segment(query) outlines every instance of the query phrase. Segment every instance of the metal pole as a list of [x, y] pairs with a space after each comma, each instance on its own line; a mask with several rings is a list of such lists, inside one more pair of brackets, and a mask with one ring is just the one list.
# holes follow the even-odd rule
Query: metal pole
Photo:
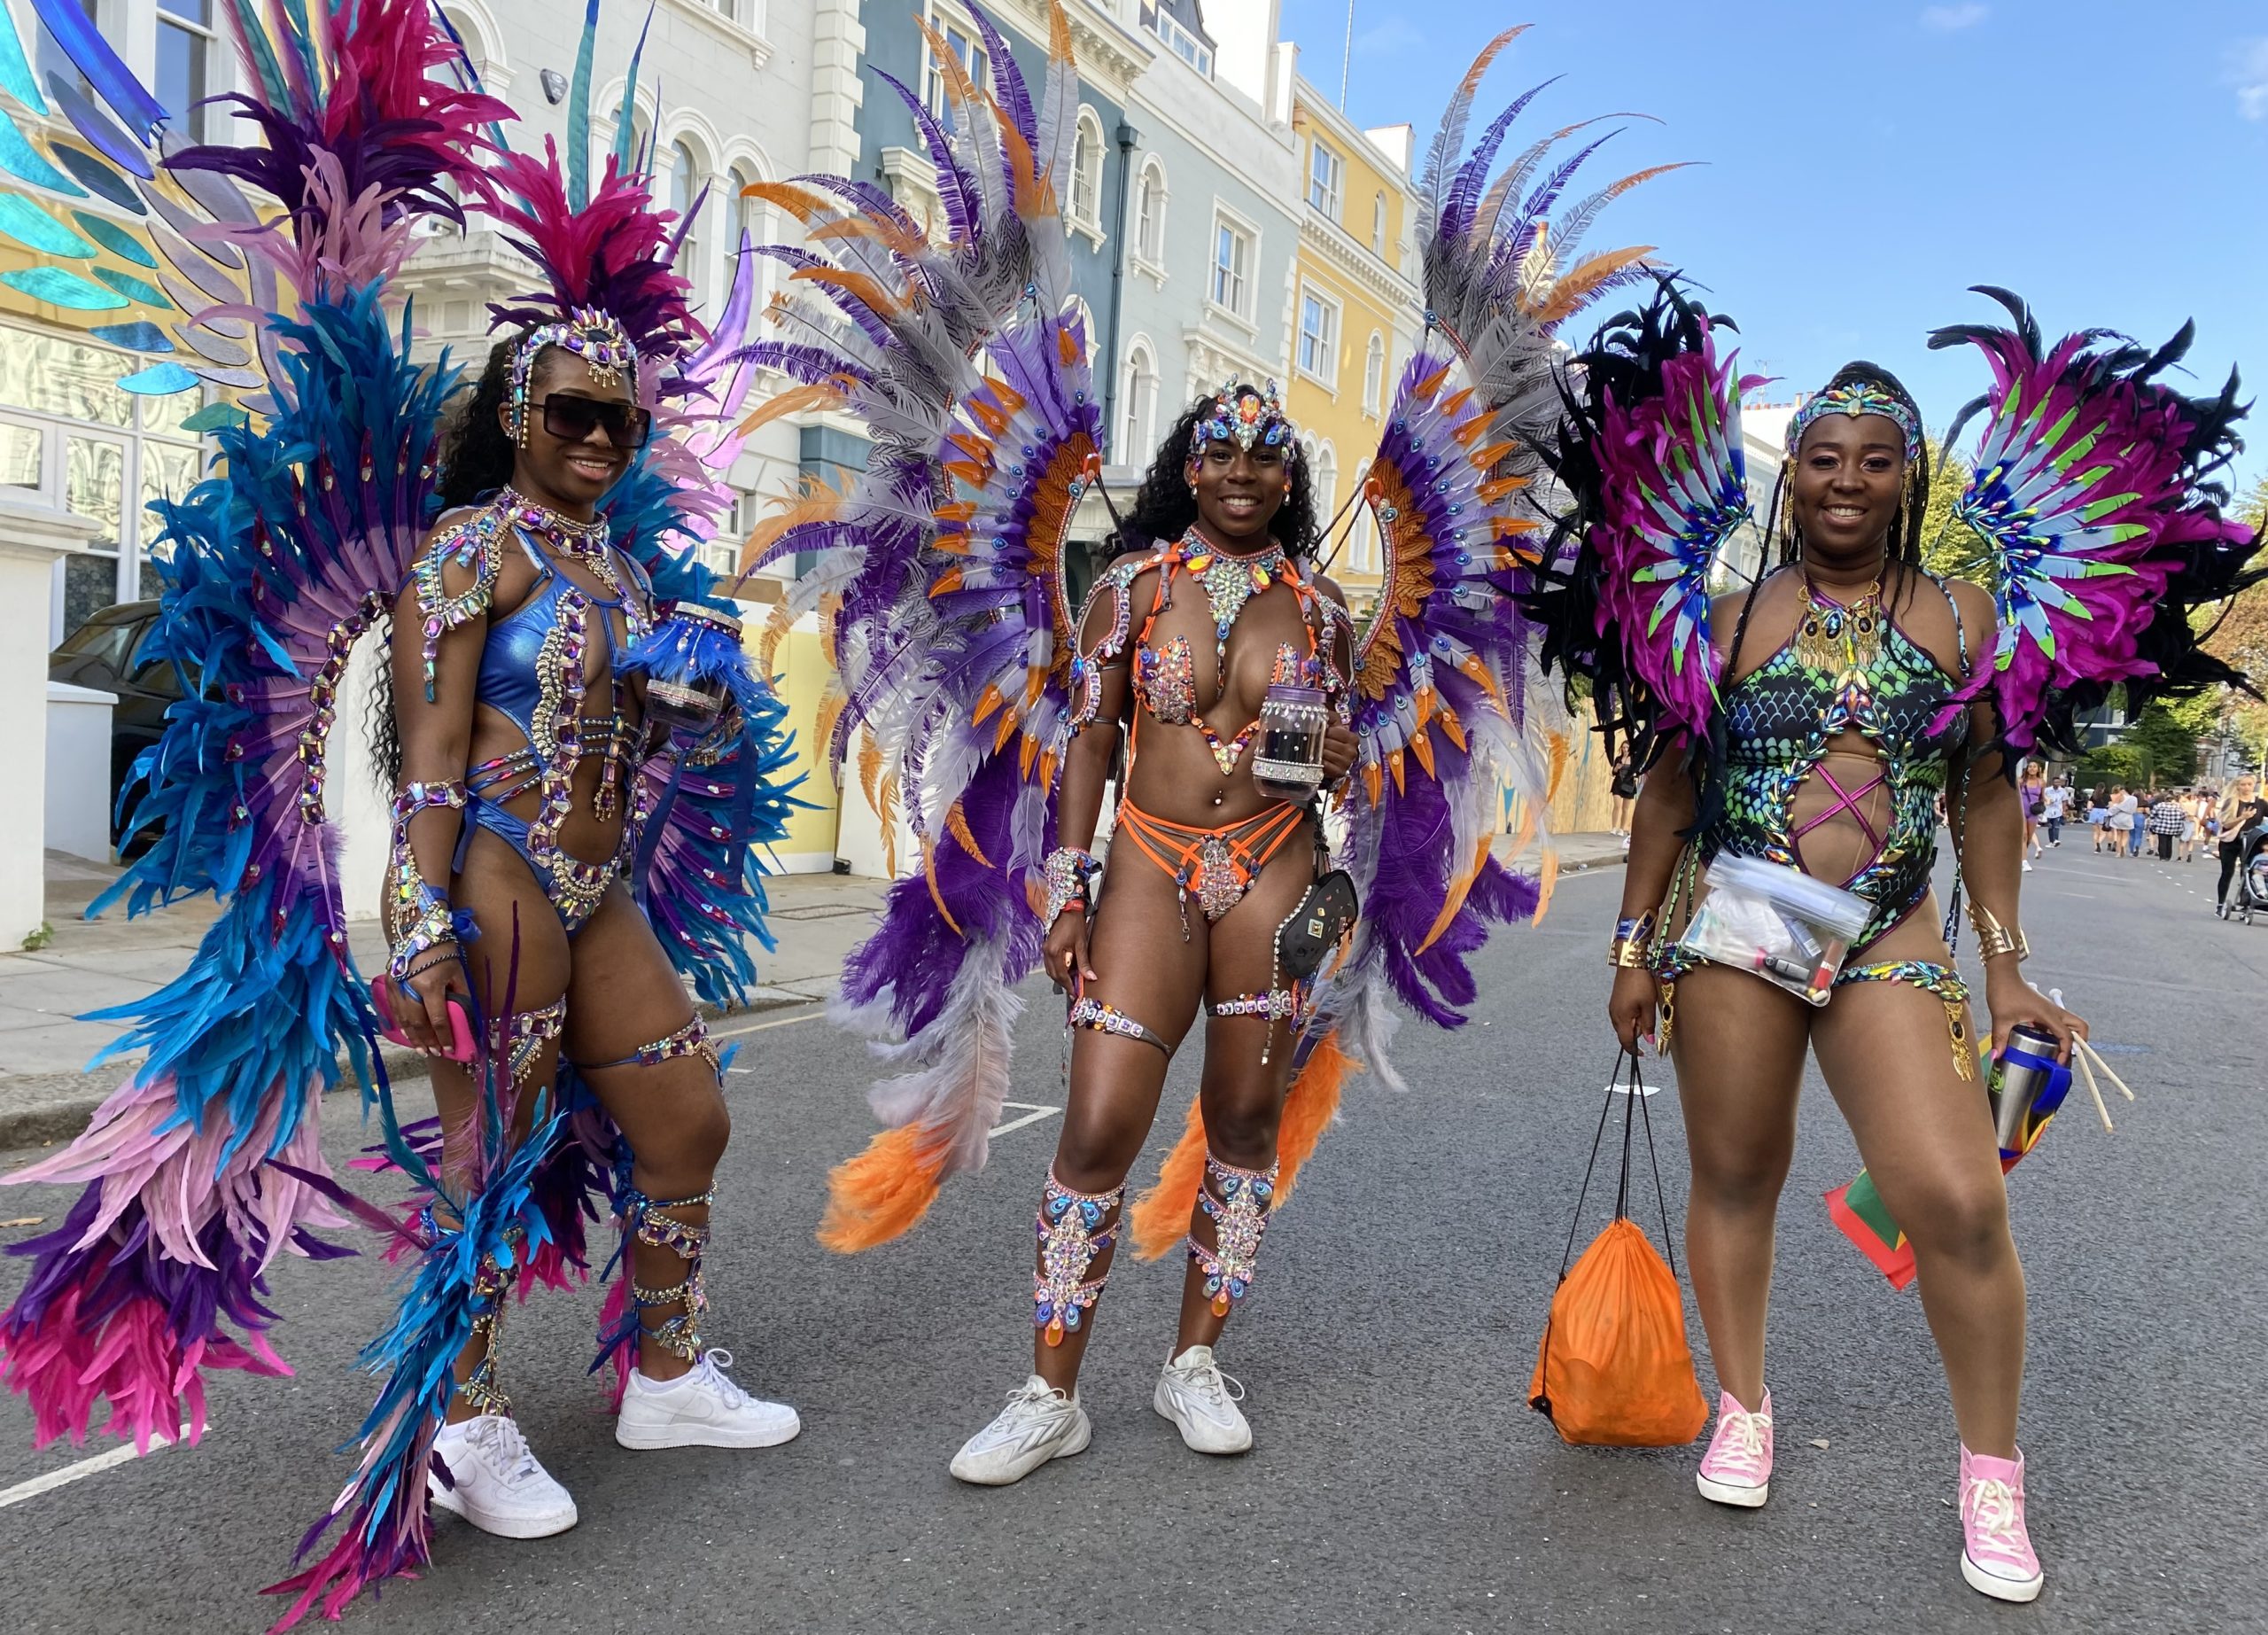
[[1120, 333], [1126, 263], [1133, 247], [1128, 240], [1131, 161], [1139, 138], [1138, 130], [1122, 117], [1114, 133], [1118, 151], [1118, 201], [1115, 252], [1112, 260], [1108, 308], [1109, 339], [1102, 385], [1103, 445], [1120, 463], [1130, 463], [1126, 452], [1112, 448], [1119, 367]]
[[1342, 73], [1339, 100], [1340, 110], [1345, 111], [1351, 65], [1351, 47], [1355, 0], [1348, 0], [1345, 36], [1342, 56]]

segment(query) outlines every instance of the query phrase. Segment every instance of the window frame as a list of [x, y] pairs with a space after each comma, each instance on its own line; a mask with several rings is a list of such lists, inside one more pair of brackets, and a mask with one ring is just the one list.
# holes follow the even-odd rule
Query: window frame
[[1164, 239], [1169, 191], [1167, 174], [1162, 162], [1153, 154], [1145, 160], [1137, 183], [1136, 226], [1131, 253], [1135, 260], [1153, 268], [1162, 268], [1164, 258]]
[[1386, 195], [1381, 191], [1375, 195], [1371, 247], [1374, 254], [1383, 260], [1386, 256], [1389, 220]]
[[1141, 451], [1153, 447], [1161, 378], [1153, 346], [1146, 336], [1137, 335], [1129, 345], [1122, 371], [1119, 409], [1125, 446], [1117, 449], [1117, 464], [1132, 464], [1139, 459]]
[[1387, 362], [1387, 347], [1382, 332], [1373, 329], [1366, 346], [1363, 397], [1363, 413], [1374, 417], [1382, 414], [1384, 384]]
[[[672, 224], [672, 232], [684, 231], [674, 269], [692, 284], [687, 302], [697, 307], [704, 298], [709, 285], [703, 216], [715, 188], [696, 142], [691, 132], [682, 131], [669, 139], [668, 148], [672, 162], [669, 169], [670, 208], [679, 213], [679, 222]], [[680, 161], [683, 161], [685, 175], [680, 182]], [[684, 225], [689, 212], [692, 223]]]
[[[1253, 325], [1261, 240], [1259, 229], [1216, 201], [1213, 217], [1214, 229], [1207, 283], [1207, 303], [1247, 327]], [[1220, 254], [1224, 236], [1243, 248], [1243, 266], [1225, 270]], [[1224, 270], [1236, 279], [1238, 300], [1222, 300], [1222, 287]]]
[[206, 20], [200, 23], [175, 12], [172, 7], [182, 0], [156, 0], [153, 8], [156, 36], [160, 43], [168, 27], [176, 29], [194, 42], [198, 54], [198, 78], [202, 82], [200, 95], [177, 112], [180, 133], [194, 142], [207, 142], [220, 139], [212, 128], [213, 109], [199, 104], [226, 88], [216, 84], [216, 72], [221, 66], [219, 27], [212, 15], [216, 4], [225, 4], [227, 0], [206, 0]]
[[[1082, 102], [1075, 123], [1071, 177], [1066, 212], [1067, 225], [1087, 232], [1099, 242], [1106, 144], [1100, 120], [1091, 105]], [[1083, 166], [1082, 158], [1091, 151], [1092, 155], [1091, 167]], [[1083, 181], [1086, 198], [1082, 200]]]
[[[1342, 221], [1347, 159], [1320, 136], [1312, 136], [1309, 142], [1310, 152], [1308, 178], [1304, 194], [1306, 203], [1336, 224]], [[1317, 173], [1327, 162], [1327, 178]]]
[[[1293, 354], [1296, 370], [1335, 393], [1338, 385], [1338, 356], [1343, 328], [1344, 301], [1319, 285], [1302, 279], [1300, 287]], [[1309, 342], [1308, 318], [1310, 304], [1322, 315], [1324, 328], [1317, 339], [1324, 362], [1321, 367], [1309, 360]]]
[[[933, 4], [928, 9], [928, 26], [951, 46], [962, 47], [961, 64], [975, 84], [983, 89], [990, 82], [989, 57], [981, 34], [968, 17]], [[947, 117], [942, 75], [932, 48], [925, 38], [922, 50], [923, 105], [934, 118], [943, 121]]]

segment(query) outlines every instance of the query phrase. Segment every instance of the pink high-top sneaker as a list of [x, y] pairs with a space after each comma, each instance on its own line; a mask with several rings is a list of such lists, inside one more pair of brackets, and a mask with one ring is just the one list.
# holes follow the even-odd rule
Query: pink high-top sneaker
[[1974, 1455], [1964, 1444], [1961, 1449], [1959, 1507], [1966, 1538], [1961, 1571], [1970, 1587], [1987, 1596], [2012, 1602], [2028, 1602], [2039, 1597], [2045, 1576], [2029, 1539], [2025, 1519], [2024, 1463], [2020, 1449], [2014, 1461]]
[[1773, 1424], [1769, 1390], [1765, 1391], [1759, 1411], [1751, 1413], [1728, 1392], [1720, 1392], [1717, 1429], [1697, 1471], [1697, 1484], [1700, 1494], [1714, 1502], [1738, 1507], [1760, 1507], [1766, 1503], [1773, 1460]]

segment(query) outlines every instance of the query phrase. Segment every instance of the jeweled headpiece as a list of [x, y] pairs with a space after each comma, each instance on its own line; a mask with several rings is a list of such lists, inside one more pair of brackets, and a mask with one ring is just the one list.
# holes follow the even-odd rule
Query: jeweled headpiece
[[1912, 410], [1899, 399], [1874, 382], [1856, 381], [1830, 386], [1806, 401], [1790, 421], [1786, 448], [1791, 458], [1799, 449], [1804, 434], [1813, 423], [1831, 414], [1852, 416], [1879, 415], [1897, 424], [1904, 435], [1904, 456], [1910, 462], [1919, 457], [1922, 448], [1921, 425]]
[[621, 323], [610, 314], [595, 308], [574, 308], [566, 320], [544, 323], [532, 330], [516, 347], [511, 359], [509, 393], [511, 433], [515, 443], [525, 447], [529, 423], [529, 395], [536, 360], [546, 347], [556, 346], [586, 363], [594, 384], [602, 387], [613, 386], [626, 378], [635, 396], [639, 358], [637, 349]]
[[1192, 451], [1211, 441], [1233, 441], [1247, 452], [1257, 445], [1289, 448], [1295, 441], [1295, 429], [1284, 413], [1280, 392], [1272, 379], [1263, 388], [1241, 383], [1233, 376], [1224, 385], [1196, 426]]

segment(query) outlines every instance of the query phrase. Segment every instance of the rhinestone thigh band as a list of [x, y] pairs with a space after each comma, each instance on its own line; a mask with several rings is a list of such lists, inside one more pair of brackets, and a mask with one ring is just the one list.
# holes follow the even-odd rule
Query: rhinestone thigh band
[[1068, 1024], [1070, 1027], [1110, 1034], [1152, 1045], [1170, 1058], [1174, 1047], [1151, 1029], [1128, 1016], [1106, 1001], [1082, 996], [1075, 1000], [1069, 1009]]

